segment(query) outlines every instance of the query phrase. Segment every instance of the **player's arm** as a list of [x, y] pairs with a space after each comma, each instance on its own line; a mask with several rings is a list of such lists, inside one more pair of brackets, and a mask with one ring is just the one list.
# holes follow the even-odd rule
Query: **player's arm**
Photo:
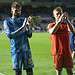
[[10, 39], [12, 37], [14, 36], [12, 35], [7, 24], [7, 21], [6, 20], [3, 22], [4, 24], [3, 23], [4, 31]]
[[51, 34], [56, 32], [60, 25], [60, 22], [58, 22], [52, 27], [50, 27], [51, 23], [50, 25], [49, 23], [47, 28], [49, 33]]
[[55, 24], [52, 28], [50, 25], [50, 23], [47, 28], [49, 33], [51, 34], [56, 32], [61, 24], [62, 18], [64, 14], [62, 14], [58, 21], [57, 20]]
[[16, 30], [10, 33], [13, 35], [18, 35], [16, 36], [21, 35], [23, 34], [24, 36], [24, 33], [27, 34], [28, 37], [30, 38], [32, 36], [32, 32], [31, 23], [31, 17], [28, 17], [28, 19], [25, 18], [22, 26]]
[[30, 39], [32, 36], [32, 28], [30, 27], [29, 28], [28, 26], [27, 35]]
[[25, 18], [22, 26], [16, 30], [11, 33], [12, 35], [25, 32], [26, 30], [26, 25], [25, 27], [26, 23], [26, 20], [27, 22], [26, 18]]
[[27, 35], [30, 39], [32, 36], [32, 18], [33, 17], [29, 16], [26, 24], [27, 24], [26, 31], [27, 29]]
[[17, 30], [19, 31], [13, 31], [12, 33], [7, 24], [7, 20], [5, 20], [3, 26], [4, 26], [4, 30], [7, 35], [9, 38], [16, 37], [23, 33], [22, 30], [22, 29]]

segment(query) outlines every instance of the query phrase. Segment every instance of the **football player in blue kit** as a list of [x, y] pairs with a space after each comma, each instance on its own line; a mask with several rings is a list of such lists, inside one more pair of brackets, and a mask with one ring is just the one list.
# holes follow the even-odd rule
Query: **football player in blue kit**
[[32, 36], [32, 30], [30, 22], [31, 17], [28, 18], [28, 19], [24, 17], [21, 16], [21, 12], [22, 6], [21, 7], [20, 3], [16, 2], [13, 2], [11, 6], [11, 12], [12, 16], [4, 20], [4, 24], [3, 27], [4, 25], [4, 30], [8, 37], [10, 41], [11, 53], [12, 58], [13, 68], [15, 71], [15, 75], [22, 75], [22, 67], [25, 71], [26, 70], [27, 75], [33, 75], [33, 69], [34, 65], [32, 59], [31, 50], [28, 39], [29, 38], [33, 37]]

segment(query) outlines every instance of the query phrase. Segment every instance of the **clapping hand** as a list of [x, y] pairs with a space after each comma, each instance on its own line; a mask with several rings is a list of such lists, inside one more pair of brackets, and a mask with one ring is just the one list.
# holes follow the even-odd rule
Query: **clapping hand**
[[27, 23], [30, 27], [32, 24], [32, 18], [33, 17], [29, 16], [27, 22]]
[[64, 12], [60, 17], [58, 21], [59, 22], [67, 22], [67, 21], [69, 17], [68, 18], [68, 13], [66, 12]]
[[64, 12], [63, 15], [63, 19], [61, 20], [66, 21], [67, 21], [69, 17], [67, 12]]
[[64, 14], [62, 14], [56, 23], [58, 23], [62, 22], [62, 21]]

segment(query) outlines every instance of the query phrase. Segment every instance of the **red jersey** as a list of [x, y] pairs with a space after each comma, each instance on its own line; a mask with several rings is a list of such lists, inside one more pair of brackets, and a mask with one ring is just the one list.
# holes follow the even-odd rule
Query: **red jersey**
[[[69, 35], [68, 28], [66, 23], [62, 22], [57, 31], [51, 34], [51, 38], [50, 36], [52, 43], [52, 55], [56, 55], [57, 54], [61, 55], [62, 54], [66, 54], [66, 55], [70, 54], [70, 49], [69, 45], [70, 47], [69, 42]], [[50, 22], [49, 29], [53, 27], [55, 24], [55, 22], [51, 23]]]

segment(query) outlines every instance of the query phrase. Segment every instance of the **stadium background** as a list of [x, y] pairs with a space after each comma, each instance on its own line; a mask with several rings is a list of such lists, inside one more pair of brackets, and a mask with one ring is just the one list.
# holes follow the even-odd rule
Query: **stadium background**
[[74, 12], [75, 14], [75, 0], [0, 0], [0, 29], [2, 24], [3, 19], [9, 16], [10, 14], [10, 8], [12, 1], [17, 1], [21, 3], [23, 7], [22, 10], [22, 15], [25, 16], [33, 15], [36, 16], [40, 16], [41, 17], [41, 21], [37, 21], [35, 29], [37, 31], [46, 31], [46, 27], [49, 22], [53, 20], [52, 12], [53, 8], [57, 6], [61, 6], [63, 8], [64, 12], [65, 10], [68, 11], [69, 15], [70, 13], [70, 17], [74, 17], [75, 16]]

